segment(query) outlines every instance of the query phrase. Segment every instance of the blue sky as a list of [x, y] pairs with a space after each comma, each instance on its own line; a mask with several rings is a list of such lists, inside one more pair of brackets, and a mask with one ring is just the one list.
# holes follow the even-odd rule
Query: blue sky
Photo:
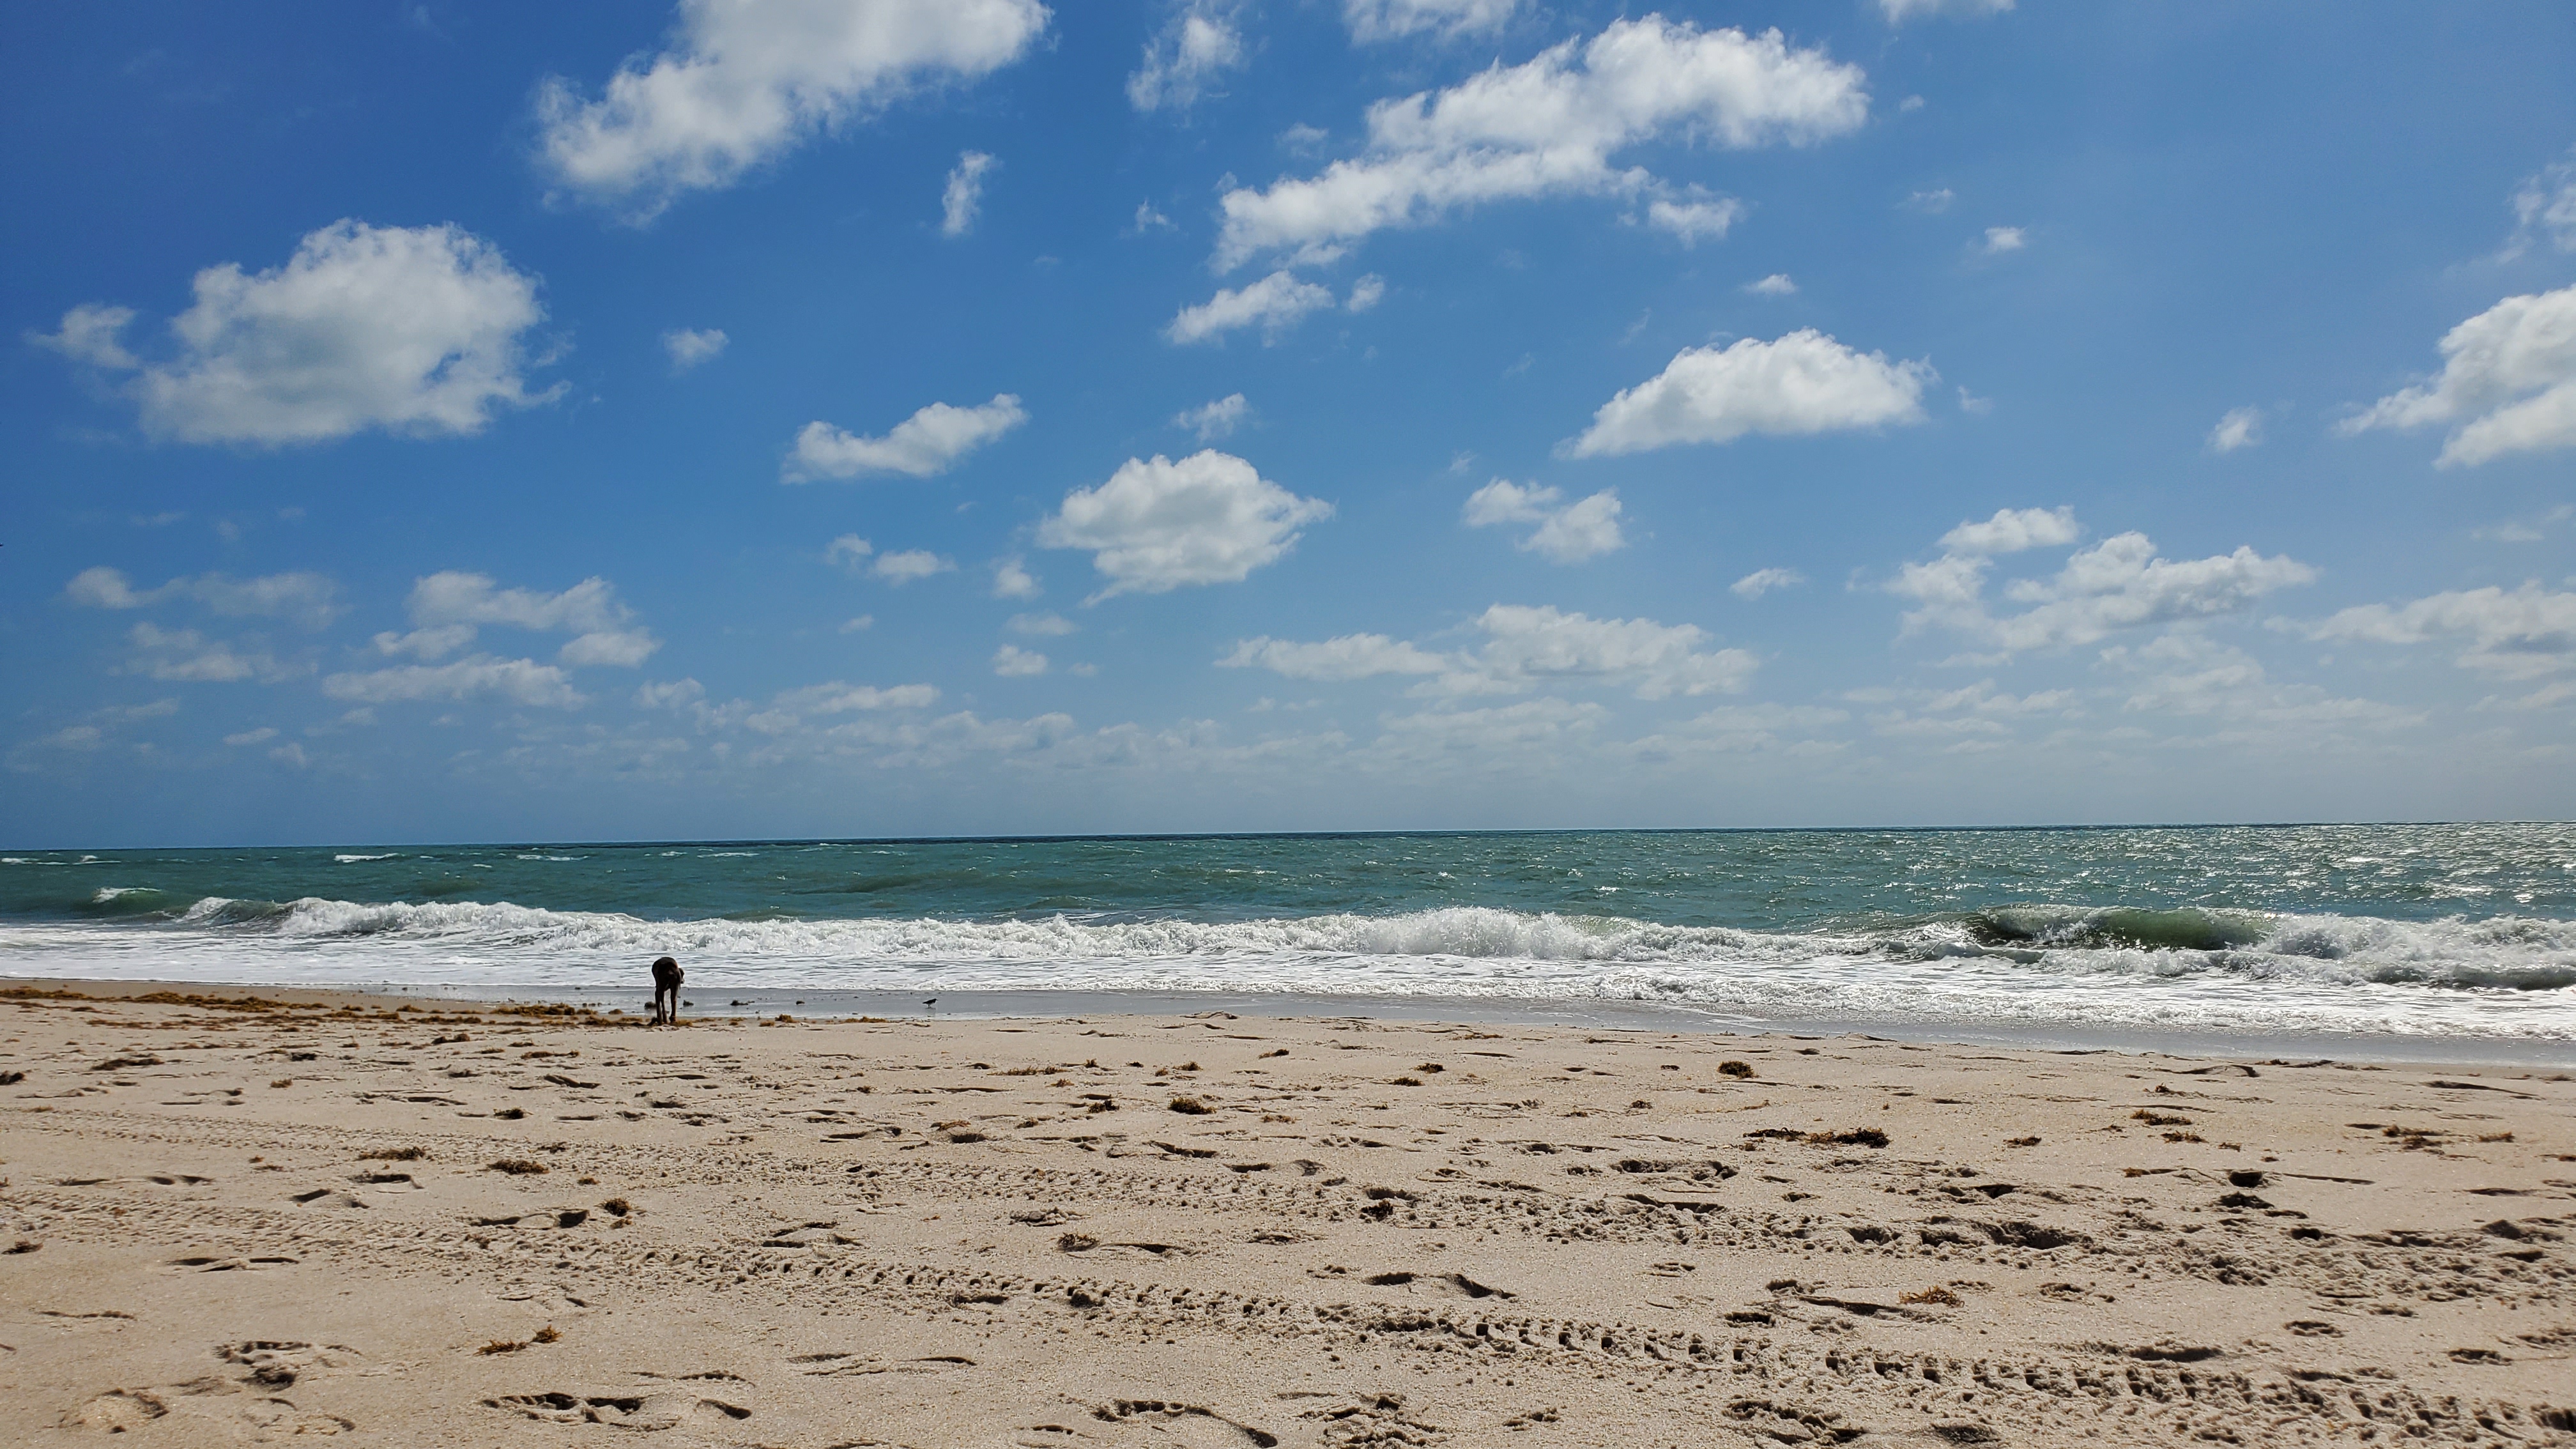
[[22, 845], [1179, 830], [2565, 817], [2576, 792], [2576, 36], [2554, 4], [2184, 6], [1947, 0], [1646, 7], [1515, 0], [694, 0], [678, 5], [23, 6], [0, 23], [10, 134], [0, 357], [0, 840]]

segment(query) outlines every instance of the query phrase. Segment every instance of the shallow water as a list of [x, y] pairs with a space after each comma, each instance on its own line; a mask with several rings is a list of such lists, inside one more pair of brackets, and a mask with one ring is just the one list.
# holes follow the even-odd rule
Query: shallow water
[[653, 955], [681, 956], [693, 990], [1228, 992], [1543, 1002], [1638, 1001], [1697, 1006], [1731, 1018], [2143, 1032], [2346, 1033], [2539, 1042], [2576, 1041], [2576, 826], [2543, 824], [1910, 831], [1615, 832], [59, 852], [0, 855], [0, 973], [548, 991], [629, 987]]

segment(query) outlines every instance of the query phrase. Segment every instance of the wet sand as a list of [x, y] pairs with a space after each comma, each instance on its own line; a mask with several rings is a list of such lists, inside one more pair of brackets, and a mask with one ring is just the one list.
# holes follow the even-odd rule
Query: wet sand
[[19, 1442], [219, 1443], [330, 1433], [391, 1444], [695, 1443], [798, 1446], [2007, 1443], [2576, 1443], [2576, 1084], [2552, 1070], [2053, 1052], [1826, 1037], [1225, 1014], [962, 1021], [697, 1023], [669, 1031], [582, 1012], [269, 992], [271, 1001], [100, 992], [0, 995], [0, 1417]]

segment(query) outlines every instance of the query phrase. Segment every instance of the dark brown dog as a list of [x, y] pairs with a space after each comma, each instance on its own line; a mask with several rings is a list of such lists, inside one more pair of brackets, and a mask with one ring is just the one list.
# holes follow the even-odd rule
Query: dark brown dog
[[685, 974], [674, 958], [666, 956], [655, 960], [651, 968], [654, 985], [652, 1025], [676, 1024], [680, 990]]

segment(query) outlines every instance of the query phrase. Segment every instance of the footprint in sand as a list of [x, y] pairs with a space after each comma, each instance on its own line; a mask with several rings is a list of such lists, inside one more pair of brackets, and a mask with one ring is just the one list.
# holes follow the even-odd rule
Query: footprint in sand
[[636, 1393], [612, 1391], [573, 1392], [560, 1391], [501, 1396], [485, 1400], [485, 1405], [544, 1422], [597, 1424], [629, 1430], [656, 1431], [672, 1429], [691, 1422], [715, 1424], [751, 1418], [751, 1409], [679, 1389]]
[[1277, 1436], [1236, 1421], [1203, 1406], [1173, 1401], [1120, 1399], [1093, 1409], [1095, 1436], [1110, 1443], [1148, 1443], [1180, 1449], [1240, 1449], [1244, 1446], [1269, 1449], [1279, 1443]]

